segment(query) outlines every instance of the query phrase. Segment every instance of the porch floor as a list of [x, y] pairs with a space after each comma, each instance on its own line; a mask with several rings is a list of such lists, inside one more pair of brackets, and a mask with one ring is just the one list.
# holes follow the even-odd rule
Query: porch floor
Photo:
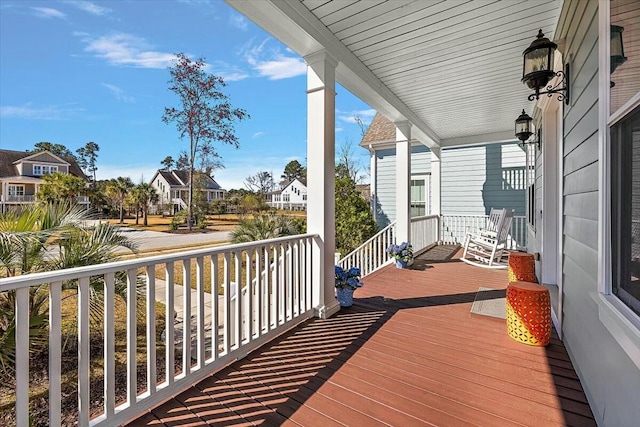
[[485, 426], [596, 426], [580, 383], [562, 343], [555, 335], [547, 348], [530, 347], [516, 342], [508, 337], [504, 320], [469, 313], [479, 287], [505, 289], [507, 282], [507, 271], [485, 270], [453, 260], [434, 264], [416, 263], [413, 269], [399, 270], [390, 265], [365, 278], [365, 286], [357, 291], [354, 306], [327, 320], [314, 319], [307, 321], [255, 352], [195, 385], [129, 424], [133, 426], [272, 425], [330, 426], [419, 425], [454, 426], [474, 425]]

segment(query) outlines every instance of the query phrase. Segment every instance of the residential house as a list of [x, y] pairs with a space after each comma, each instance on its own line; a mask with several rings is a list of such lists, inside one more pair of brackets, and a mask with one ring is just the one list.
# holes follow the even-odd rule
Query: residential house
[[[47, 151], [43, 151], [35, 153], [0, 149], [0, 209], [3, 213], [11, 206], [18, 206], [35, 203], [39, 187], [43, 182], [42, 176], [55, 172], [69, 173], [88, 181], [75, 159], [68, 157], [61, 157]], [[77, 202], [88, 206], [89, 202], [88, 196], [77, 196]]]
[[[136, 357], [129, 357], [126, 402], [116, 409], [113, 338], [105, 338], [104, 413], [92, 421], [92, 425], [116, 425], [140, 415], [139, 424], [152, 425], [187, 418], [198, 424], [217, 415], [246, 417], [248, 422], [311, 424], [315, 420], [352, 425], [418, 423], [437, 425], [594, 425], [635, 427], [640, 419], [640, 281], [638, 267], [640, 155], [640, 1], [551, 0], [487, 2], [427, 1], [351, 2], [333, 1], [225, 0], [307, 62], [307, 142], [308, 234], [136, 260], [65, 272], [64, 280], [79, 279], [81, 314], [88, 312], [89, 279], [101, 275], [113, 283], [115, 273], [128, 270], [130, 307], [135, 307], [135, 272], [146, 267], [147, 296], [153, 296], [156, 269], [163, 263], [170, 278], [178, 261], [204, 272], [205, 258], [211, 256], [212, 269], [224, 263], [223, 274], [211, 274], [226, 314], [220, 326], [217, 315], [205, 325], [205, 296], [200, 273], [196, 275], [195, 339], [181, 341], [183, 361], [180, 376], [175, 371], [173, 323], [168, 322], [165, 383], [157, 384], [155, 322], [147, 322], [145, 393], [138, 394]], [[390, 269], [372, 275], [371, 282], [385, 281], [360, 306], [325, 322], [307, 322], [310, 316], [326, 319], [341, 310], [335, 296], [335, 108], [336, 82], [395, 123], [395, 233], [380, 235], [399, 242], [409, 240], [416, 230], [411, 215], [412, 141], [429, 148], [430, 170], [429, 224], [436, 224], [430, 242], [437, 241], [445, 196], [443, 189], [447, 150], [495, 143], [502, 150], [514, 134], [514, 121], [524, 108], [538, 126], [529, 142], [526, 170], [528, 251], [536, 253], [538, 278], [552, 292], [552, 313], [557, 335], [548, 349], [534, 348], [509, 341], [503, 324], [493, 318], [480, 322], [467, 312], [478, 285], [501, 273], [457, 263], [399, 274]], [[0, 291], [16, 290], [17, 330], [28, 332], [29, 287], [48, 283], [53, 302], [60, 300], [60, 275], [0, 279]], [[78, 424], [90, 425], [89, 318], [86, 313], [78, 320]], [[29, 425], [29, 341], [21, 338], [16, 344], [16, 424]], [[60, 425], [60, 313], [52, 317], [49, 382], [53, 425]], [[292, 339], [291, 346], [278, 342], [265, 353], [253, 353], [251, 363], [238, 364], [180, 397], [179, 393], [278, 336]], [[363, 270], [384, 265], [381, 240], [352, 257]], [[559, 47], [535, 58], [535, 69], [522, 55], [532, 47], [550, 46], [538, 29]], [[348, 333], [320, 348], [310, 348], [326, 332], [340, 330]], [[257, 369], [275, 387], [255, 394]], [[521, 82], [534, 69], [550, 79]], [[191, 318], [191, 293], [184, 293], [185, 317]], [[227, 409], [244, 397], [242, 415]], [[207, 353], [208, 330], [213, 330], [214, 351]], [[135, 309], [129, 309], [128, 323], [135, 332]], [[247, 292], [232, 289], [246, 276]], [[284, 334], [287, 329], [301, 323], [311, 327]], [[113, 336], [112, 322], [105, 321], [105, 337]], [[346, 405], [326, 397], [344, 393]], [[290, 400], [289, 384], [303, 390]], [[165, 400], [169, 402], [153, 414], [147, 410]], [[130, 339], [126, 350], [136, 354], [136, 340]], [[167, 297], [167, 319], [172, 313], [172, 300]], [[147, 315], [155, 315], [155, 304], [148, 304]], [[229, 386], [232, 397], [220, 402]], [[511, 414], [523, 415], [518, 421], [509, 422]], [[309, 357], [320, 360], [310, 370]], [[287, 367], [280, 377], [273, 367]]]
[[[188, 203], [189, 183], [189, 170], [158, 170], [151, 180], [151, 184], [157, 191], [159, 198], [157, 205], [153, 207], [153, 211], [160, 211], [159, 207], [169, 214], [174, 214], [182, 210], [186, 209]], [[226, 191], [210, 176], [200, 172], [195, 172], [195, 177], [197, 185], [197, 190], [205, 192], [206, 201], [209, 203], [216, 200], [220, 200], [224, 199]]]
[[267, 203], [270, 207], [283, 210], [288, 210], [305, 211], [307, 208], [307, 192], [306, 179], [299, 179], [295, 178], [292, 180], [286, 180], [281, 183], [281, 189], [268, 193], [267, 194]]
[[[492, 208], [506, 208], [514, 211], [516, 217], [520, 216], [524, 220], [526, 200], [525, 176], [526, 166], [525, 147], [513, 140], [501, 142], [443, 147], [438, 157], [425, 145], [414, 139], [411, 143], [410, 170], [411, 217], [438, 214], [450, 216], [483, 216], [488, 214]], [[395, 208], [396, 204], [396, 129], [395, 124], [377, 112], [360, 144], [370, 152], [371, 204], [375, 219], [381, 228], [396, 220]], [[432, 188], [440, 188], [440, 207], [433, 196]], [[440, 166], [441, 174], [432, 176], [432, 162]], [[524, 244], [525, 233], [522, 231], [518, 244]], [[433, 180], [440, 179], [439, 183]]]

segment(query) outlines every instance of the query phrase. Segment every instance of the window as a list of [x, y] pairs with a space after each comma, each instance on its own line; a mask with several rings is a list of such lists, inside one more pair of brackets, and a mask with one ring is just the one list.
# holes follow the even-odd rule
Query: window
[[611, 157], [611, 228], [612, 292], [636, 313], [640, 315], [640, 106], [637, 106], [631, 113], [611, 127], [610, 137]]
[[42, 165], [33, 165], [33, 175], [39, 176], [55, 172], [59, 171], [58, 170], [58, 166]]
[[22, 185], [9, 185], [8, 188], [8, 195], [11, 196], [24, 196], [25, 192], [25, 187]]
[[427, 204], [429, 185], [429, 176], [414, 176], [410, 182], [410, 213], [411, 217], [423, 216], [428, 214], [428, 202]]

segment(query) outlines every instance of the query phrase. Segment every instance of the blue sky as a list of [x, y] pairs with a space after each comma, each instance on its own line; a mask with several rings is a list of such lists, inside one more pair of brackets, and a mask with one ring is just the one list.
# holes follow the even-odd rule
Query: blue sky
[[[193, 58], [204, 57], [212, 73], [223, 77], [228, 84], [226, 91], [234, 106], [247, 110], [251, 118], [236, 125], [241, 148], [216, 145], [226, 168], [214, 172], [216, 180], [225, 188], [242, 188], [245, 177], [262, 170], [271, 171], [277, 179], [288, 161], [295, 159], [306, 164], [306, 67], [300, 57], [220, 0], [138, 0], [98, 1], [63, 0], [55, 1], [0, 0], [0, 149], [29, 150], [40, 140], [63, 144], [73, 151], [92, 140], [100, 145], [97, 174], [99, 179], [128, 176], [138, 183], [143, 178], [148, 181], [167, 154], [177, 158], [179, 151], [187, 148], [187, 141], [180, 141], [174, 125], [166, 125], [160, 120], [165, 106], [178, 106], [176, 96], [168, 90], [168, 66], [175, 53], [182, 52]], [[375, 111], [342, 87], [338, 87], [336, 101], [336, 145], [351, 144], [364, 169], [368, 169], [368, 153], [357, 146], [362, 134], [353, 116], [370, 122]]]

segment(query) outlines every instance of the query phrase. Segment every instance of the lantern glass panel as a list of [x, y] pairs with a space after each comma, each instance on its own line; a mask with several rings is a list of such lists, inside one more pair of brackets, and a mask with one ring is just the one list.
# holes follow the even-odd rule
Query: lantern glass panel
[[611, 56], [624, 56], [623, 48], [622, 33], [621, 31], [616, 31], [612, 28], [611, 36], [610, 53]]
[[515, 133], [516, 135], [524, 133], [532, 133], [531, 129], [531, 125], [529, 121], [527, 120], [523, 120], [525, 121], [516, 121], [515, 124]]
[[524, 64], [524, 77], [531, 73], [541, 71], [547, 71], [551, 69], [549, 62], [550, 54], [550, 48], [547, 47], [534, 50], [530, 52], [525, 55]]

